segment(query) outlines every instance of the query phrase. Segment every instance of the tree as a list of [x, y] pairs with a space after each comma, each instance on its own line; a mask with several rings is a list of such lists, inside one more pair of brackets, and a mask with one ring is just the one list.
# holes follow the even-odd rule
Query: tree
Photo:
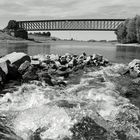
[[17, 29], [19, 28], [17, 22], [14, 20], [10, 20], [8, 23], [7, 27], [5, 28], [10, 29], [18, 30]]
[[50, 37], [51, 35], [50, 31], [49, 33], [48, 31], [46, 34], [47, 37]]
[[134, 18], [125, 20], [125, 22], [121, 24], [115, 32], [115, 33], [117, 36], [117, 38], [118, 42], [123, 43], [140, 43], [140, 16], [136, 15]]
[[[125, 24], [122, 23], [118, 28], [116, 32], [115, 30], [115, 35], [116, 33], [117, 37], [118, 42], [123, 43], [127, 42], [126, 41], [126, 34], [127, 36], [126, 28]], [[126, 21], [125, 20], [125, 22], [126, 22]]]
[[136, 29], [136, 18], [132, 18], [134, 19], [130, 19], [126, 25], [126, 33], [127, 31], [126, 40], [126, 44], [127, 42], [130, 43], [137, 43]]
[[137, 42], [140, 43], [140, 16], [136, 15], [136, 30]]

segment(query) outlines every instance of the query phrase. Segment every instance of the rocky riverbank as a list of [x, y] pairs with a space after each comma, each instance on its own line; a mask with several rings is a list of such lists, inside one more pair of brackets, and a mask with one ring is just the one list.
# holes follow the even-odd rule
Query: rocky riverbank
[[110, 140], [135, 140], [140, 138], [139, 121], [140, 114], [139, 111], [139, 92], [140, 60], [135, 60], [128, 64], [130, 65], [120, 64], [110, 64], [102, 55], [96, 54], [89, 56], [85, 53], [78, 55], [66, 54], [61, 56], [57, 55], [43, 55], [29, 56], [23, 53], [12, 53], [0, 58], [1, 93], [0, 102], [0, 137], [5, 140], [37, 140], [43, 140], [47, 139], [58, 140], [79, 140], [86, 139], [84, 140], [94, 139], [103, 140], [101, 139]]
[[80, 70], [82, 70], [86, 68], [94, 66], [97, 67], [101, 66], [105, 66], [109, 63], [107, 59], [104, 59], [102, 55], [95, 54], [90, 56], [87, 56], [84, 52], [81, 56], [76, 55], [66, 54], [62, 56], [56, 55], [39, 55], [33, 56], [31, 57], [26, 54], [22, 53], [18, 53], [14, 52], [14, 53], [9, 54], [1, 58], [0, 59], [0, 66], [1, 74], [0, 72], [1, 78], [1, 90], [3, 86], [4, 88], [4, 84], [12, 80], [20, 81], [20, 83], [29, 82], [33, 80], [37, 80], [43, 82], [44, 82], [50, 86], [61, 85], [65, 86], [66, 84], [65, 79], [69, 78], [69, 75], [75, 73]]

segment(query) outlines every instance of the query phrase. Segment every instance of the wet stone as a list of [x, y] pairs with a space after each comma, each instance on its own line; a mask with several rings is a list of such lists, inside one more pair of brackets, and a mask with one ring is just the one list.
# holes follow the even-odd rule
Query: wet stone
[[89, 117], [83, 117], [80, 122], [77, 123], [70, 129], [73, 135], [72, 134], [72, 139], [69, 140], [93, 140], [95, 139], [96, 140], [108, 140], [107, 135], [107, 131], [102, 127], [97, 124], [94, 120]]

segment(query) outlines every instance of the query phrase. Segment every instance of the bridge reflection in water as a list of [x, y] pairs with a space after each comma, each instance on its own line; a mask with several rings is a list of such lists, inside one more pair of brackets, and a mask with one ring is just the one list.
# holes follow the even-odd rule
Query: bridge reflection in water
[[28, 47], [27, 43], [9, 43], [11, 44], [7, 46], [7, 52], [8, 54], [14, 52], [23, 52], [27, 54], [28, 52]]
[[122, 59], [124, 62], [129, 62], [133, 59], [140, 59], [140, 47], [130, 46], [117, 46], [116, 49], [116, 59], [121, 60], [122, 63]]

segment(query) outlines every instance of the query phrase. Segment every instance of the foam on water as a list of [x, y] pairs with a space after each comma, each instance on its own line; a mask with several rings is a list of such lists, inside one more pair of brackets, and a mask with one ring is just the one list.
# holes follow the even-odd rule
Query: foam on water
[[53, 94], [53, 89], [46, 87], [48, 88], [45, 88], [38, 86], [34, 84], [25, 84], [21, 86], [18, 90], [11, 94], [12, 93], [6, 93], [4, 97], [0, 99], [0, 105], [1, 103], [0, 110], [22, 110], [34, 107], [37, 107], [47, 103], [50, 101], [49, 97], [47, 97], [48, 94], [47, 93], [51, 91]]
[[38, 128], [42, 128], [44, 129], [42, 133], [41, 134], [41, 138], [44, 139], [46, 138], [51, 139], [56, 139], [59, 137], [68, 136], [72, 135], [71, 134], [69, 130], [70, 126], [73, 124], [70, 118], [67, 114], [64, 109], [56, 107], [56, 106], [51, 107], [47, 106], [43, 106], [39, 107], [33, 108], [22, 112], [15, 120], [14, 123], [14, 127], [15, 129], [17, 134], [25, 139], [26, 139], [29, 137], [29, 133], [31, 133], [35, 132]]
[[53, 101], [57, 101], [63, 99], [68, 100], [83, 101], [91, 103], [92, 102], [98, 113], [106, 120], [113, 121], [120, 110], [120, 106], [124, 105], [129, 103], [129, 100], [121, 96], [119, 92], [115, 88], [115, 84], [110, 81], [108, 77], [115, 77], [119, 76], [118, 70], [125, 66], [124, 65], [116, 64], [117, 65], [110, 66], [106, 68], [101, 69], [98, 71], [85, 73], [81, 78], [80, 84], [74, 85], [68, 85], [66, 89], [61, 89], [54, 88], [47, 86], [47, 87], [41, 83], [40, 85], [37, 83], [25, 84], [20, 87], [16, 87], [19, 89], [12, 93], [7, 93], [4, 97], [0, 98], [0, 111], [19, 111], [19, 113], [13, 121], [14, 128], [17, 135], [21, 136], [25, 140], [34, 132], [39, 128], [42, 128], [41, 137], [43, 139], [47, 138], [50, 139], [60, 139], [65, 136], [71, 136], [69, 129], [74, 123], [70, 116], [67, 114], [65, 109], [54, 105], [53, 106], [47, 105]]

